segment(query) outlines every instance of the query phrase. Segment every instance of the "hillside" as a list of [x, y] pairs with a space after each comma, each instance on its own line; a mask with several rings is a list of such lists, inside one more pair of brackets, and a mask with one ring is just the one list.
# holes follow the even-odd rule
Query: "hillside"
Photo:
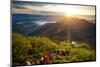
[[[34, 20], [36, 17], [39, 21], [41, 17], [41, 19], [42, 19], [46, 18], [51, 19], [49, 15], [48, 17], [46, 16], [42, 16], [36, 15], [38, 16], [33, 15], [35, 16], [31, 15], [26, 15], [26, 13], [24, 18], [24, 14], [23, 14], [20, 16], [20, 13], [19, 15], [15, 14], [15, 17], [12, 17], [16, 19], [17, 20], [13, 20], [12, 27], [13, 25], [13, 32], [15, 32], [27, 35], [36, 36], [46, 36], [56, 41], [66, 41], [68, 36], [67, 37], [68, 33], [68, 26], [70, 29], [70, 37], [72, 41], [83, 41], [93, 44], [92, 47], [96, 48], [95, 47], [95, 45], [94, 45], [96, 41], [95, 42], [96, 32], [95, 34], [96, 26], [95, 28], [96, 24], [94, 23], [90, 23], [92, 22], [85, 20], [87, 19], [83, 19], [74, 17], [67, 17], [61, 20], [58, 19], [58, 22], [56, 18], [56, 23], [46, 23], [43, 25], [39, 25], [33, 21], [32, 22], [32, 18]], [[26, 20], [25, 16], [26, 17], [28, 18]], [[21, 16], [23, 17], [21, 18], [20, 18]], [[30, 19], [31, 17], [31, 21]]]

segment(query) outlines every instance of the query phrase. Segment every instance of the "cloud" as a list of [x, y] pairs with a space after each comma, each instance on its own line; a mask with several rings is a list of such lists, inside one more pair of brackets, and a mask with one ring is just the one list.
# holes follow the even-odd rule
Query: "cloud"
[[13, 8], [20, 9], [29, 9], [23, 6], [13, 6]]
[[[47, 3], [40, 3], [40, 2], [39, 3], [37, 2], [35, 3], [35, 2], [22, 2], [23, 1], [19, 2], [17, 1], [13, 3], [13, 5], [12, 5], [12, 11], [13, 13], [22, 13], [23, 14], [24, 13], [24, 14], [42, 14], [43, 12], [44, 14], [48, 14], [49, 12], [55, 12], [56, 13], [62, 12], [63, 13], [63, 12], [68, 12], [69, 11], [69, 8], [73, 8], [73, 7], [79, 9], [77, 10], [78, 12], [75, 12], [80, 14], [88, 14], [88, 15], [91, 14], [91, 15], [95, 15], [95, 7], [92, 6], [82, 6], [82, 5], [81, 6], [77, 6], [77, 5], [61, 5], [61, 4], [47, 4]], [[71, 10], [70, 11], [71, 11]], [[44, 12], [45, 12], [45, 13]], [[47, 12], [48, 12], [48, 13]], [[80, 12], [80, 13], [79, 13]]]

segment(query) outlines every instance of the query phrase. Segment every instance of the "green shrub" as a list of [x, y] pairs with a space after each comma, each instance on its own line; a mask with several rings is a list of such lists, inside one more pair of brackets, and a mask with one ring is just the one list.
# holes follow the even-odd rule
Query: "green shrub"
[[87, 49], [81, 48], [77, 48], [79, 49], [73, 49], [70, 54], [71, 58], [70, 57], [71, 62], [80, 61], [92, 61], [96, 59], [95, 57], [96, 55], [95, 56], [95, 51]]
[[81, 43], [76, 47], [81, 48], [85, 48], [89, 49], [90, 48], [88, 44], [86, 43]]

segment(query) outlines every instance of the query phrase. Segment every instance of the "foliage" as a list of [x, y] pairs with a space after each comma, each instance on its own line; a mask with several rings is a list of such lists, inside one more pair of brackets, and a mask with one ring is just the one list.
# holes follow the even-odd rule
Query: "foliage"
[[91, 49], [88, 44], [84, 42], [85, 43], [79, 43], [76, 47], [72, 47], [74, 46], [70, 43], [68, 43], [65, 41], [60, 42], [56, 43], [49, 38], [47, 37], [35, 36], [31, 37], [33, 36], [25, 36], [17, 33], [13, 33], [12, 36], [12, 48], [13, 54], [12, 52], [13, 58], [13, 62], [16, 63], [23, 64], [25, 61], [30, 60], [34, 62], [38, 59], [42, 57], [46, 52], [51, 53], [57, 51], [55, 50], [60, 51], [64, 51], [65, 53], [65, 55], [57, 55], [53, 62], [51, 63], [59, 63], [68, 62], [72, 62], [87, 61], [92, 61], [96, 60], [96, 55], [95, 50]]
[[12, 35], [12, 48], [13, 54], [12, 52], [13, 56], [13, 61], [18, 62], [23, 62], [25, 58], [27, 55], [28, 48], [29, 50], [31, 47], [30, 42], [31, 41], [27, 40], [28, 39], [23, 36], [19, 34], [15, 33]]
[[36, 36], [32, 37], [26, 37], [22, 35], [15, 33], [13, 33], [12, 40], [13, 55], [13, 61], [16, 62], [20, 62], [20, 63], [24, 61], [28, 58], [32, 59], [41, 57], [44, 53], [48, 51], [49, 52], [55, 51], [56, 47], [56, 44], [48, 38], [44, 37], [34, 37]]
[[88, 44], [86, 43], [78, 43], [80, 44], [76, 47], [81, 48], [85, 48], [89, 49], [90, 48]]
[[66, 62], [66, 57], [64, 56], [57, 56], [55, 59], [54, 63], [62, 63]]
[[70, 58], [71, 62], [82, 61], [91, 61], [95, 60], [95, 52], [93, 50], [81, 48], [77, 48], [79, 49], [72, 49], [70, 54]]

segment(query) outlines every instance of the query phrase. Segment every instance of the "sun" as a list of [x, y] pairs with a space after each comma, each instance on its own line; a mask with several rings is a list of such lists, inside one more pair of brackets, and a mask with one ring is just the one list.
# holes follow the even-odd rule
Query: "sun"
[[71, 7], [67, 7], [66, 10], [66, 12], [65, 12], [67, 16], [73, 16], [77, 14], [78, 14], [79, 10], [78, 9], [74, 7], [75, 8]]
[[79, 8], [72, 6], [65, 6], [67, 7], [63, 7], [62, 10], [64, 12], [65, 16], [73, 16], [81, 14], [81, 10]]

